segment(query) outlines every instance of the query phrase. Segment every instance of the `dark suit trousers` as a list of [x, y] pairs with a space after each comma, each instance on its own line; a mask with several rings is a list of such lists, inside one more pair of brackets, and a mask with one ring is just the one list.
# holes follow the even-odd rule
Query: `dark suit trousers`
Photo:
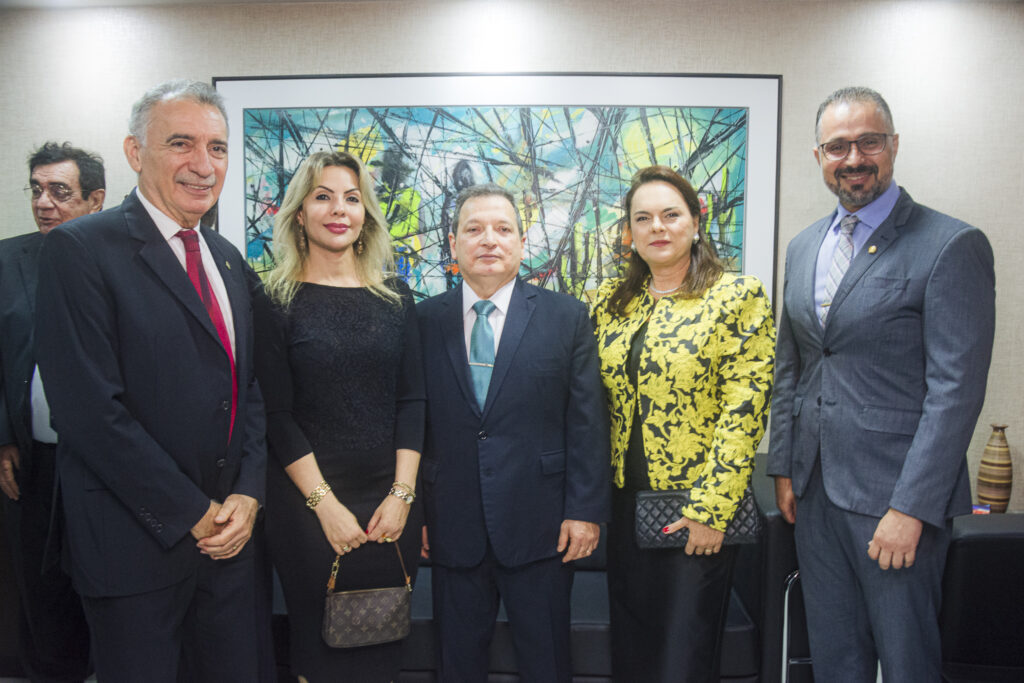
[[259, 680], [259, 660], [258, 645], [263, 619], [257, 617], [256, 570], [253, 545], [251, 541], [240, 555], [228, 560], [215, 561], [203, 556], [194, 575], [172, 586], [143, 594], [115, 597], [83, 597], [85, 612], [92, 630], [97, 678], [100, 683], [145, 681], [150, 683], [252, 683]]
[[882, 570], [866, 553], [880, 519], [840, 509], [829, 500], [824, 488], [819, 461], [815, 466], [804, 495], [798, 500], [795, 535], [815, 679], [832, 683], [874, 683], [879, 660], [884, 681], [933, 683], [941, 680], [941, 651], [938, 620], [941, 598], [941, 583], [952, 524], [941, 529], [925, 523], [912, 568]]
[[561, 555], [517, 567], [505, 567], [498, 564], [489, 545], [484, 560], [474, 568], [451, 568], [434, 565], [432, 573], [436, 658], [440, 683], [482, 683], [488, 679], [489, 647], [494, 631], [500, 598], [504, 603], [513, 639], [520, 678], [524, 683], [569, 682], [571, 678], [569, 603], [573, 579], [573, 567], [562, 564]]
[[31, 680], [46, 682], [82, 681], [89, 675], [89, 634], [80, 599], [73, 589], [69, 578], [50, 557], [44, 568], [44, 558], [51, 519], [54, 482], [55, 446], [34, 442], [31, 458], [21, 458], [29, 466], [17, 473], [21, 499], [15, 502], [3, 496], [5, 503], [6, 531], [11, 548], [15, 575], [22, 604], [19, 651], [22, 664]]

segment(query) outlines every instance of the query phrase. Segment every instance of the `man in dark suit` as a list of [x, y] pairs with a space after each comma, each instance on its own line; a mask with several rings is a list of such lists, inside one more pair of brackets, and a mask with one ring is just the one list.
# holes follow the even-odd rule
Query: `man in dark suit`
[[515, 645], [519, 668], [523, 681], [570, 681], [569, 610], [573, 560], [592, 554], [609, 506], [609, 433], [595, 341], [585, 305], [570, 297], [530, 285], [516, 278], [522, 260], [524, 233], [510, 193], [495, 185], [476, 185], [460, 192], [449, 240], [463, 279], [462, 285], [418, 305], [426, 372], [428, 422], [422, 469], [430, 553], [433, 561], [433, 594], [439, 675], [442, 681], [483, 681], [487, 679], [488, 653], [500, 596], [504, 602]]
[[82, 681], [89, 673], [89, 636], [80, 601], [67, 575], [53, 562], [44, 559], [53, 502], [56, 435], [49, 425], [49, 411], [33, 352], [33, 328], [39, 252], [45, 234], [61, 223], [102, 209], [105, 193], [105, 178], [102, 158], [67, 144], [47, 143], [32, 153], [29, 159], [31, 207], [38, 231], [0, 241], [0, 488], [3, 492], [6, 527], [22, 609], [19, 630], [19, 657], [29, 678], [34, 681]]
[[227, 122], [220, 96], [207, 84], [175, 80], [155, 87], [134, 105], [124, 149], [139, 185], [118, 208], [67, 223], [49, 234], [41, 253], [37, 307], [36, 350], [59, 438], [58, 476], [63, 498], [71, 573], [91, 628], [96, 670], [100, 681], [256, 681], [258, 619], [254, 589], [254, 551], [249, 541], [264, 487], [265, 460], [263, 404], [252, 373], [252, 323], [246, 264], [236, 249], [217, 233], [197, 226], [219, 196], [227, 165]]
[[982, 231], [918, 204], [892, 180], [899, 142], [888, 106], [876, 91], [849, 87], [831, 94], [818, 110], [815, 154], [828, 188], [840, 198], [837, 210], [800, 233], [788, 246], [783, 307], [779, 328], [768, 472], [775, 476], [777, 503], [785, 518], [794, 523], [815, 678], [824, 682], [874, 681], [879, 661], [885, 681], [940, 681], [941, 657], [938, 624], [942, 576], [953, 516], [971, 511], [971, 500], [965, 456], [983, 402], [994, 332], [994, 275], [992, 250]]

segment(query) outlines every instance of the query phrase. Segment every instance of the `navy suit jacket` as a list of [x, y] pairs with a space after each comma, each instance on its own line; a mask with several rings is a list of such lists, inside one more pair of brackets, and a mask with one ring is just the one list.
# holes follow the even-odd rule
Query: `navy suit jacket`
[[515, 281], [484, 408], [479, 409], [470, 378], [464, 332], [461, 286], [418, 304], [427, 389], [427, 429], [421, 469], [432, 559], [443, 566], [474, 567], [482, 560], [489, 541], [499, 563], [512, 567], [555, 556], [562, 520], [569, 519], [599, 523], [608, 519], [610, 495], [610, 454], [607, 409], [600, 377], [596, 344], [586, 306], [569, 296]]
[[[133, 191], [119, 207], [68, 222], [48, 233], [41, 253], [37, 299], [36, 351], [59, 439], [57, 460], [74, 584], [86, 596], [131, 595], [179, 582], [194, 572], [201, 557], [189, 530], [204, 516], [212, 499], [222, 501], [232, 492], [251, 496], [262, 502], [265, 476], [264, 416], [262, 401], [252, 370], [252, 314], [247, 266], [238, 251], [217, 233], [202, 229], [228, 291], [234, 322], [239, 409], [230, 443], [231, 366], [213, 325], [184, 269]], [[253, 553], [250, 543], [242, 554]]]
[[36, 291], [38, 258], [44, 235], [38, 231], [0, 241], [0, 445], [15, 444], [19, 450], [21, 472], [29, 471], [32, 454], [31, 411], [29, 400], [30, 383], [35, 365], [32, 345], [34, 304]]
[[819, 248], [834, 214], [805, 229], [789, 245], [786, 262], [783, 309], [778, 329], [774, 399], [771, 414], [769, 474], [791, 477], [797, 497], [803, 494], [819, 452], [824, 486], [829, 499], [842, 509], [881, 518], [890, 507], [941, 528], [950, 517], [970, 511], [971, 498], [965, 455], [983, 403], [994, 333], [995, 305], [993, 253], [984, 233], [965, 223], [917, 204], [903, 189], [893, 211], [854, 258], [833, 299], [824, 329], [819, 323], [814, 306], [814, 273]]

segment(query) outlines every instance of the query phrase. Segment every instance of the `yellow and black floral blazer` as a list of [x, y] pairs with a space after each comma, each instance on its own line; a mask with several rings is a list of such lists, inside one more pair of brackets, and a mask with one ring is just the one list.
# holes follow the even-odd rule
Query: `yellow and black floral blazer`
[[[656, 301], [645, 289], [630, 303], [626, 317], [611, 314], [607, 301], [621, 280], [606, 281], [599, 290], [592, 310], [597, 335], [603, 379], [611, 417], [612, 463], [616, 487], [624, 483], [624, 456], [628, 447], [638, 398], [649, 474], [654, 490], [691, 489], [691, 504], [681, 510], [683, 516], [724, 531], [744, 493], [752, 468], [755, 451], [764, 433], [772, 384], [775, 332], [771, 308], [762, 283], [754, 276], [737, 276], [726, 273], [697, 300], [666, 296]], [[648, 318], [649, 322], [635, 390], [627, 374], [627, 362], [633, 337]]]

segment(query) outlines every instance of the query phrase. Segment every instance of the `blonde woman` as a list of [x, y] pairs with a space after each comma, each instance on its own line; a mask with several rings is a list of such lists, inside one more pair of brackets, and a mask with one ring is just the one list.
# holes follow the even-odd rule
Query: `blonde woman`
[[266, 518], [269, 549], [283, 587], [289, 615], [292, 672], [310, 683], [338, 680], [384, 682], [398, 679], [401, 642], [354, 649], [330, 649], [321, 638], [325, 586], [335, 554], [343, 555], [336, 591], [400, 585], [404, 578], [391, 542], [398, 542], [410, 570], [415, 570], [422, 520], [415, 493], [424, 422], [424, 393], [418, 335], [411, 292], [401, 280], [387, 277], [393, 266], [390, 236], [368, 173], [358, 158], [342, 152], [314, 152], [293, 175], [274, 225], [275, 266], [265, 281], [266, 295], [256, 299], [257, 371], [267, 409], [268, 464]]
[[[613, 678], [618, 681], [718, 683], [720, 650], [736, 546], [723, 546], [723, 531], [732, 519], [750, 477], [755, 449], [763, 434], [770, 393], [774, 353], [774, 328], [771, 308], [762, 283], [755, 277], [726, 274], [701, 224], [701, 205], [691, 185], [672, 169], [656, 165], [637, 172], [624, 202], [633, 253], [624, 277], [607, 282], [598, 293], [593, 311], [602, 371], [611, 417], [613, 503], [608, 532], [608, 564]], [[635, 493], [650, 490], [690, 490], [690, 504], [679, 510], [679, 518], [664, 528], [665, 534], [688, 528], [686, 548], [640, 550], [634, 540]]]

